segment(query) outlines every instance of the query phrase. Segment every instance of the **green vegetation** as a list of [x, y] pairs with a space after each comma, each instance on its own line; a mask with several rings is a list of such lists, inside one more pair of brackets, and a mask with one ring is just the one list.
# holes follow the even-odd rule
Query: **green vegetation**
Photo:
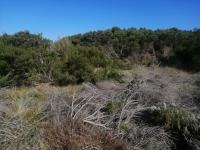
[[38, 55], [43, 53], [47, 53], [46, 50], [48, 46], [49, 48], [50, 41], [47, 40], [41, 37], [41, 35], [37, 35], [31, 34], [28, 32], [19, 32], [12, 36], [11, 36], [4, 34], [4, 35], [0, 37], [0, 68], [1, 86], [6, 85], [18, 85], [31, 84], [32, 81], [39, 81], [40, 79], [40, 71], [38, 67], [37, 66], [38, 61], [34, 58], [34, 54]]
[[112, 60], [107, 57], [102, 49], [94, 47], [88, 47], [68, 45], [68, 43], [63, 40], [53, 43], [50, 41], [41, 37], [41, 35], [34, 35], [27, 32], [20, 32], [11, 36], [6, 34], [0, 37], [1, 44], [0, 47], [0, 68], [1, 66], [0, 75], [0, 86], [17, 85], [17, 86], [26, 85], [30, 85], [36, 82], [54, 82], [55, 84], [64, 85], [70, 83], [79, 83], [84, 81], [88, 81], [95, 82], [99, 80], [108, 79], [113, 79], [120, 80], [121, 77], [116, 70], [118, 67], [114, 66]]
[[199, 126], [196, 126], [197, 122], [197, 121], [193, 115], [191, 115], [193, 114], [182, 109], [175, 107], [169, 107], [167, 108], [161, 108], [160, 113], [159, 111], [158, 121], [159, 119], [161, 123], [162, 121], [166, 127], [174, 130], [179, 131], [183, 134], [190, 134], [190, 129], [193, 133], [194, 132], [199, 129], [194, 128]]
[[110, 114], [112, 114], [116, 113], [121, 110], [122, 106], [122, 102], [114, 101], [115, 100], [111, 101], [107, 101], [107, 102], [104, 109], [102, 110]]
[[122, 82], [119, 70], [129, 68], [134, 64], [152, 65], [153, 64], [169, 65], [192, 71], [200, 71], [200, 30], [188, 31], [179, 30], [175, 28], [163, 30], [159, 30], [137, 29], [133, 28], [127, 29], [122, 29], [115, 27], [109, 30], [92, 32], [66, 37], [60, 40], [53, 42], [47, 39], [43, 38], [41, 34], [32, 34], [27, 31], [17, 33], [13, 35], [3, 34], [0, 38], [0, 86], [12, 86], [31, 85], [38, 82], [50, 82], [61, 85], [65, 85], [69, 83], [78, 83], [88, 81], [95, 83], [96, 81], [101, 80], [113, 79]]
[[56, 81], [61, 84], [70, 83], [70, 82], [75, 83], [79, 83], [85, 81], [89, 81], [94, 82], [99, 79], [103, 79], [107, 77], [109, 75], [97, 77], [96, 72], [96, 70], [101, 69], [105, 70], [105, 68], [111, 65], [111, 62], [100, 49], [90, 47], [86, 47], [76, 46], [78, 47], [71, 46], [73, 47], [69, 47], [68, 51], [64, 54], [64, 57], [62, 61], [61, 59], [61, 65], [57, 67], [58, 69], [55, 68], [54, 73]]
[[200, 122], [196, 116], [190, 112], [180, 108], [170, 106], [172, 107], [162, 108], [161, 109], [157, 118], [160, 123], [164, 125], [164, 126], [167, 130], [171, 131], [174, 137], [177, 137], [177, 140], [175, 140], [178, 147], [178, 149], [183, 149], [184, 147], [187, 149], [198, 149], [199, 141], [199, 136]]
[[200, 64], [199, 60], [200, 56], [200, 30], [198, 29], [191, 31], [180, 30], [175, 28], [168, 29], [164, 30], [151, 30], [143, 28], [139, 29], [134, 28], [126, 29], [121, 29], [117, 27], [113, 27], [112, 29], [108, 30], [101, 31], [91, 32], [84, 34], [80, 34], [70, 37], [71, 41], [75, 45], [91, 46], [102, 47], [111, 55], [115, 57], [124, 58], [129, 58], [133, 62], [142, 64], [149, 65], [153, 63], [160, 63], [164, 65], [172, 65], [184, 69], [188, 69], [194, 71], [200, 71]]

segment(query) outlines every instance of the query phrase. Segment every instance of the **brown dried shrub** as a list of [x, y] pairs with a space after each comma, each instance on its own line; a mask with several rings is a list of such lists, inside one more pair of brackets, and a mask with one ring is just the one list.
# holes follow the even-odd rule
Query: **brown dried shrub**
[[49, 150], [91, 150], [126, 150], [125, 146], [118, 137], [114, 136], [111, 132], [99, 129], [99, 128], [89, 126], [82, 121], [82, 119], [73, 119], [69, 117], [59, 124], [55, 125], [56, 124], [49, 124], [44, 127], [42, 131], [42, 136], [45, 147]]

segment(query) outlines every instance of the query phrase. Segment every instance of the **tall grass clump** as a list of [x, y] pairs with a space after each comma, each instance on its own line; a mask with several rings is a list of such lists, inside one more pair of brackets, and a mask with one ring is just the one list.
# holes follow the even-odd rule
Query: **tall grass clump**
[[179, 131], [184, 131], [182, 132], [187, 133], [192, 129], [193, 131], [198, 129], [196, 129], [198, 121], [193, 114], [184, 110], [183, 109], [171, 106], [172, 107], [162, 108], [161, 108], [159, 113], [158, 118], [167, 128], [173, 129]]
[[172, 107], [162, 108], [161, 107], [159, 114], [158, 113], [158, 118], [159, 122], [161, 122], [167, 130], [170, 130], [173, 135], [175, 139], [176, 145], [177, 143], [177, 148], [181, 149], [185, 147], [185, 148], [190, 149], [188, 148], [196, 150], [197, 149], [200, 147], [200, 136], [199, 138], [200, 132], [200, 121], [196, 116], [191, 113], [180, 108], [174, 107], [170, 106]]

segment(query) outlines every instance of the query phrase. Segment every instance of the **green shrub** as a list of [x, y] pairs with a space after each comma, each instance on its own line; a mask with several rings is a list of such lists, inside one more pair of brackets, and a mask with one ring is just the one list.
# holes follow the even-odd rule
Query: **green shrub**
[[104, 111], [110, 114], [113, 114], [118, 112], [121, 108], [122, 107], [122, 103], [121, 102], [112, 100], [113, 101], [108, 101], [105, 106], [103, 110]]
[[132, 69], [134, 62], [133, 64], [130, 60], [126, 59], [121, 60], [123, 59], [113, 59], [112, 65], [113, 67], [114, 68], [126, 70], [128, 70]]
[[108, 79], [112, 79], [117, 81], [122, 82], [122, 76], [116, 69], [112, 69], [107, 72], [107, 77]]
[[0, 76], [0, 87], [4, 87], [9, 85], [9, 83], [8, 76]]
[[79, 58], [77, 58], [73, 56], [69, 58], [65, 64], [64, 62], [64, 68], [62, 69], [66, 71], [64, 72], [68, 72], [68, 73], [76, 78], [78, 83], [85, 81], [92, 81], [93, 79], [93, 72], [95, 68], [92, 64], [90, 64], [86, 58], [77, 57]]
[[105, 68], [96, 68], [94, 71], [94, 75], [95, 81], [99, 81], [105, 79], [106, 77], [106, 73]]
[[95, 81], [103, 80], [107, 80], [112, 79], [117, 81], [122, 82], [122, 75], [115, 69], [109, 68], [111, 67], [107, 67], [105, 68], [99, 68], [95, 71], [94, 76], [95, 74]]
[[50, 44], [50, 40], [46, 39], [42, 37], [42, 34], [32, 34], [28, 31], [22, 31], [18, 32], [13, 35], [4, 34], [0, 37], [0, 41], [2, 41], [3, 45], [7, 46], [10, 45], [15, 46], [13, 47], [29, 48], [27, 49], [32, 48], [39, 48], [46, 49]]
[[157, 119], [164, 124], [166, 128], [176, 130], [181, 132], [182, 133], [189, 134], [190, 131], [192, 131], [196, 130], [196, 124], [198, 124], [198, 122], [191, 113], [179, 108], [175, 107], [170, 107], [166, 108], [161, 108]]
[[72, 47], [68, 47], [68, 50], [60, 60], [60, 61], [53, 72], [55, 81], [59, 84], [63, 85], [71, 82], [76, 83], [78, 83], [86, 81], [95, 82], [99, 80], [110, 79], [119, 80], [120, 76], [116, 70], [112, 69], [111, 68], [111, 61], [105, 55], [101, 49], [91, 47], [73, 46]]
[[29, 72], [25, 74], [26, 78], [26, 83], [27, 85], [31, 85], [35, 82], [40, 82], [41, 80], [41, 76], [34, 67], [33, 69], [29, 71]]
[[54, 74], [55, 82], [60, 85], [63, 86], [61, 85], [65, 85], [71, 83], [76, 83], [77, 81], [75, 77], [71, 75], [70, 76], [68, 72], [65, 73], [57, 72], [55, 73]]

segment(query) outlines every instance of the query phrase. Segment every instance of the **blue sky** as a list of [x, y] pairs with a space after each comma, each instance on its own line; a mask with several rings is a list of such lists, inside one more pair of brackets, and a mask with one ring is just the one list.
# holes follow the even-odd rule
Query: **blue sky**
[[0, 0], [0, 33], [7, 33], [12, 34], [18, 31], [24, 30], [28, 30], [34, 33], [43, 33], [43, 36], [54, 40], [60, 37], [73, 34], [82, 33], [93, 30], [107, 29], [113, 26], [118, 26], [122, 28], [135, 27], [144, 27], [152, 29], [176, 27], [182, 29], [192, 29], [200, 27], [200, 0]]

